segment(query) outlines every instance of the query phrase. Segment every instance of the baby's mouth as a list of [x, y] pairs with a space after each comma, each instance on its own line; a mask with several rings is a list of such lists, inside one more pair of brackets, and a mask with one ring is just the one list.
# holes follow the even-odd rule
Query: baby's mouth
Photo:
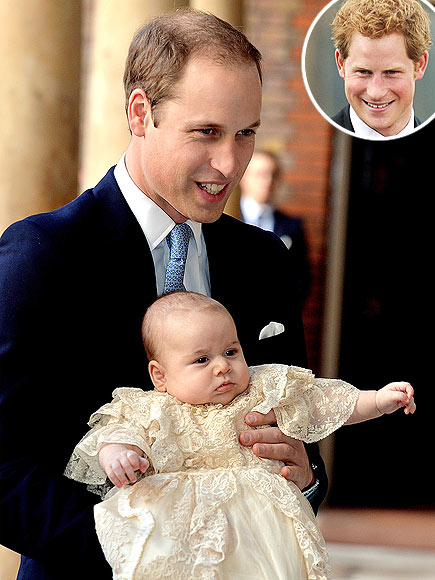
[[394, 100], [388, 101], [390, 102], [380, 103], [374, 103], [367, 101], [364, 99], [362, 99], [363, 101], [370, 109], [380, 111], [384, 110], [390, 106], [394, 101]]
[[232, 389], [234, 385], [235, 384], [230, 381], [226, 381], [220, 385], [216, 390], [219, 392], [226, 392]]

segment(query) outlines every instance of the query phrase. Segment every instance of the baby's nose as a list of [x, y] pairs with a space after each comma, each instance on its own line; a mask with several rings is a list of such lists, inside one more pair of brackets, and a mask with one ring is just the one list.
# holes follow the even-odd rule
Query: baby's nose
[[231, 367], [228, 360], [224, 357], [219, 357], [216, 362], [215, 369], [216, 374], [222, 373], [224, 374], [231, 371]]

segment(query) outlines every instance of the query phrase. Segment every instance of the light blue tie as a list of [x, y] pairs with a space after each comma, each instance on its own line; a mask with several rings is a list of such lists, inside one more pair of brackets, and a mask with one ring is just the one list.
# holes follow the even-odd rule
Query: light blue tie
[[170, 252], [170, 258], [167, 267], [164, 288], [164, 294], [176, 290], [186, 290], [183, 282], [187, 255], [190, 236], [192, 232], [191, 228], [186, 223], [177, 224], [166, 237]]

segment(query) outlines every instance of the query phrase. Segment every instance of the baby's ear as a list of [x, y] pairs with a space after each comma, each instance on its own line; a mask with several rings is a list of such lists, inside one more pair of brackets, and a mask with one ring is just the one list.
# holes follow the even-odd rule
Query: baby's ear
[[148, 368], [150, 376], [154, 386], [158, 391], [162, 392], [166, 392], [167, 388], [166, 387], [166, 377], [164, 369], [162, 365], [157, 361], [153, 360], [149, 362]]

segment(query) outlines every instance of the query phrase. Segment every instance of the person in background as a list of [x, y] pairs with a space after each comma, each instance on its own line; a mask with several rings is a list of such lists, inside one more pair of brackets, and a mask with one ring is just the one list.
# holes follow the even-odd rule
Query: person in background
[[266, 150], [256, 149], [240, 183], [241, 196], [240, 201], [240, 211], [242, 220], [246, 223], [254, 225], [275, 233], [282, 240], [289, 250], [289, 257], [297, 274], [300, 294], [303, 303], [308, 296], [310, 289], [310, 266], [306, 238], [302, 218], [286, 215], [274, 207], [274, 198], [281, 171], [278, 159], [274, 154]]

